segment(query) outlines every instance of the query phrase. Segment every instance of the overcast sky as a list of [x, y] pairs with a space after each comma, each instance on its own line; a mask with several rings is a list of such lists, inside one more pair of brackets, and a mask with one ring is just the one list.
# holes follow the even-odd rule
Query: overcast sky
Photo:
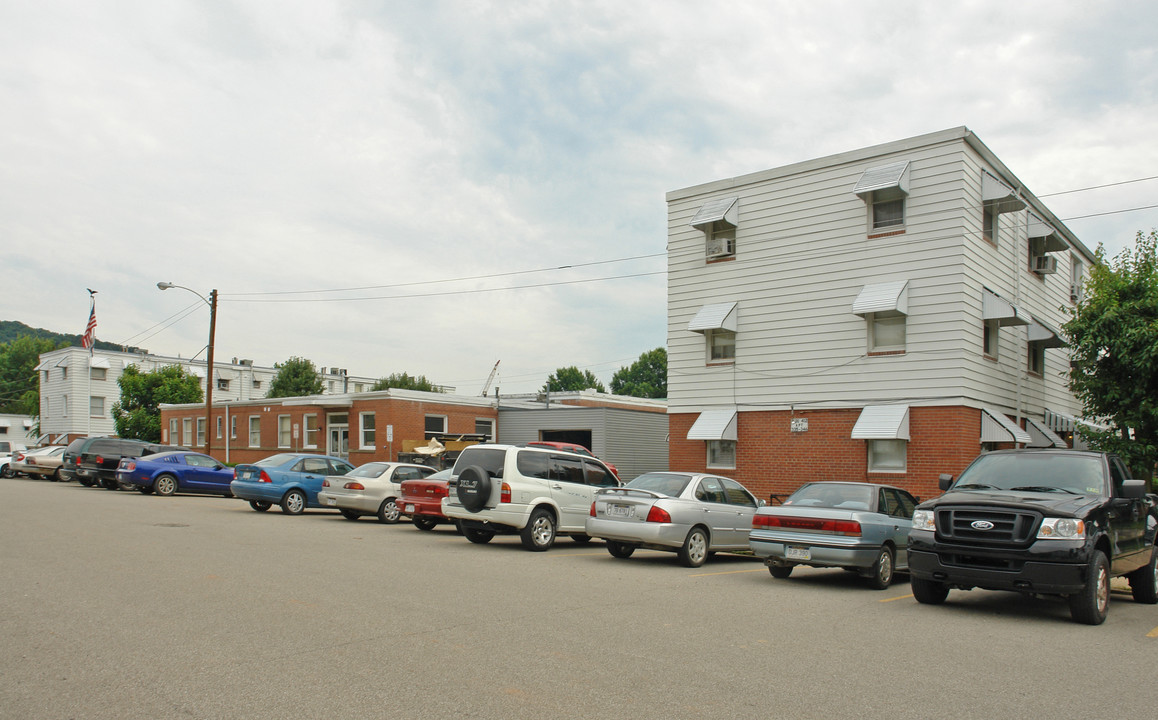
[[1157, 221], [1158, 190], [1158, 172], [1158, 2], [700, 2], [615, 0], [604, 2], [270, 0], [0, 1], [0, 317], [60, 332], [82, 333], [88, 312], [88, 288], [97, 289], [97, 338], [187, 357], [203, 352], [208, 330], [208, 308], [190, 292], [156, 289], [158, 280], [220, 293], [215, 357], [271, 365], [295, 355], [372, 378], [405, 371], [477, 395], [498, 359], [502, 393], [533, 392], [560, 366], [578, 365], [608, 383], [614, 371], [666, 342], [666, 191], [961, 125], [972, 129], [1036, 195], [1043, 200], [1092, 249], [1103, 243], [1112, 256]]

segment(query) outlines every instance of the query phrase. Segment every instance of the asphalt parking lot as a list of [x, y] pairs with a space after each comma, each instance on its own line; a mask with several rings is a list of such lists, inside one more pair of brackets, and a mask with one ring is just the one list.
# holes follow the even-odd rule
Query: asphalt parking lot
[[242, 500], [191, 496], [165, 498], [19, 478], [0, 481], [0, 718], [523, 718], [777, 717], [962, 718], [1068, 714], [1152, 717], [1158, 696], [1150, 671], [1158, 655], [1158, 609], [1133, 603], [1117, 585], [1107, 622], [1098, 628], [1073, 624], [1065, 603], [983, 591], [953, 592], [944, 607], [921, 606], [910, 597], [906, 577], [886, 591], [868, 590], [861, 579], [845, 572], [798, 569], [788, 581], [773, 580], [760, 563], [741, 556], [718, 557], [695, 571], [679, 566], [673, 554], [640, 551], [629, 560], [613, 559], [599, 542], [584, 546], [562, 538], [549, 553], [527, 553], [513, 536], [474, 546], [448, 528], [425, 532], [317, 511], [298, 517], [253, 512]]

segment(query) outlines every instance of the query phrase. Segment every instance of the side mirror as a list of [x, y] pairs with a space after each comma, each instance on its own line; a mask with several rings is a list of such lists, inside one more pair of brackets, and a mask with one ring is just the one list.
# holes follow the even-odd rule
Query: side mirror
[[1146, 482], [1143, 480], [1128, 479], [1123, 481], [1121, 488], [1121, 492], [1120, 496], [1124, 498], [1135, 499], [1140, 499], [1145, 497], [1146, 493]]
[[759, 500], [758, 501], [758, 507], [763, 507], [767, 505], [766, 501], [762, 499], [761, 499]]
[[952, 484], [953, 480], [953, 476], [951, 474], [943, 473], [939, 475], [939, 489], [943, 491], [947, 491]]

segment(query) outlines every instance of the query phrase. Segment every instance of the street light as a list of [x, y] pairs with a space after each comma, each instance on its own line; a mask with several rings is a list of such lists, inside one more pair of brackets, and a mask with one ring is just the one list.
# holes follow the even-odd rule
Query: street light
[[208, 305], [210, 310], [210, 321], [207, 360], [206, 395], [206, 428], [205, 447], [204, 451], [206, 455], [211, 455], [212, 394], [214, 379], [214, 345], [217, 298], [217, 289], [212, 289], [208, 299], [193, 289], [183, 286], [167, 282], [158, 282], [157, 287], [161, 290], [176, 288], [184, 289], [196, 295]]

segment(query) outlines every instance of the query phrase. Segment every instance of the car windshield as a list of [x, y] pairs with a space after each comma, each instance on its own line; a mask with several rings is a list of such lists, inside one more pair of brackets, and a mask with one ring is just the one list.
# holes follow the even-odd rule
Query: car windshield
[[819, 507], [841, 509], [868, 510], [872, 508], [876, 488], [872, 486], [847, 483], [813, 483], [804, 486], [791, 495], [783, 504], [807, 507]]
[[673, 497], [679, 496], [686, 487], [690, 480], [690, 476], [670, 473], [648, 473], [637, 477], [628, 483], [625, 487], [651, 491]]
[[1058, 491], [1086, 494], [1096, 494], [1104, 491], [1104, 476], [1100, 457], [1060, 453], [1033, 453], [995, 454], [981, 456], [963, 472], [952, 489], [1034, 490], [1043, 492]]
[[282, 453], [268, 457], [253, 463], [253, 465], [266, 467], [279, 466], [296, 458], [294, 455]]
[[358, 467], [346, 474], [346, 476], [353, 477], [376, 478], [381, 476], [389, 467], [386, 463], [376, 462], [371, 462]]

